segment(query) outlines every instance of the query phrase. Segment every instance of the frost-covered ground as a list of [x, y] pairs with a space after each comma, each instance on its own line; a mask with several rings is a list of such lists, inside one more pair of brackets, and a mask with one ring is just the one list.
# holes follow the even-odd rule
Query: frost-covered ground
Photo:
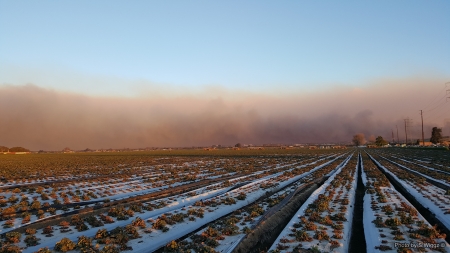
[[[278, 207], [276, 205], [283, 201], [301, 185], [312, 180], [317, 177], [318, 170], [313, 170], [315, 171], [303, 177], [299, 180], [295, 182], [289, 187], [284, 188], [269, 197], [254, 204], [249, 207], [237, 210], [231, 216], [227, 216], [218, 220], [186, 239], [177, 244], [184, 249], [197, 251], [199, 247], [208, 247], [213, 248], [217, 252], [232, 252], [233, 250], [245, 236], [247, 230], [250, 231], [261, 219], [269, 209]], [[234, 234], [227, 235], [221, 234], [219, 230], [225, 226], [232, 219], [236, 221], [235, 223], [236, 229]], [[218, 231], [211, 234], [211, 230]], [[212, 246], [208, 246], [208, 241]], [[205, 240], [207, 244], [205, 246]]]
[[445, 190], [425, 182], [420, 182], [400, 179], [395, 172], [395, 168], [389, 169], [379, 161], [375, 161], [383, 170], [391, 175], [422, 205], [428, 208], [449, 230], [450, 228], [450, 195], [445, 195]]
[[[65, 185], [52, 187], [46, 186], [45, 188], [41, 186], [37, 187], [34, 191], [6, 190], [0, 194], [0, 204], [5, 208], [19, 202], [25, 201], [25, 205], [31, 205], [35, 200], [42, 207], [44, 207], [44, 213], [39, 218], [33, 214], [29, 215], [28, 221], [21, 220], [23, 216], [16, 216], [14, 220], [7, 221], [7, 220], [0, 221], [0, 233], [8, 232], [23, 225], [29, 224], [46, 218], [50, 218], [55, 215], [46, 212], [51, 204], [55, 202], [77, 204], [82, 208], [93, 201], [98, 202], [119, 200], [154, 192], [188, 183], [190, 181], [175, 181], [169, 178], [164, 180], [157, 180], [157, 177], [172, 175], [163, 171], [159, 168], [150, 167], [150, 172], [143, 173], [124, 178], [103, 180], [102, 182], [73, 182], [69, 185]], [[324, 155], [315, 158], [310, 158], [289, 163], [279, 163], [269, 166], [264, 170], [255, 172], [229, 181], [235, 183], [245, 178], [249, 178], [263, 174], [272, 174], [278, 171], [284, 171], [286, 167], [291, 169], [300, 168], [325, 160], [332, 159], [336, 154]], [[236, 174], [236, 172], [212, 176], [206, 176], [207, 173], [203, 173], [201, 178], [206, 179], [213, 179]], [[73, 210], [75, 206], [66, 210], [57, 210], [55, 214], [59, 214]], [[193, 166], [197, 163], [189, 164], [184, 166]], [[14, 197], [16, 202], [11, 202]], [[153, 182], [148, 180], [154, 178]], [[208, 169], [208, 171], [217, 171]], [[8, 222], [7, 226], [4, 224]]]
[[[291, 252], [295, 247], [307, 249], [315, 248], [320, 251], [329, 252], [347, 252], [351, 231], [350, 232], [353, 213], [354, 194], [356, 187], [356, 178], [357, 174], [356, 167], [356, 162], [351, 164], [352, 168], [346, 167], [351, 155], [346, 160], [341, 163], [326, 182], [314, 192], [300, 208], [274, 242], [269, 251], [286, 252]], [[350, 172], [349, 180], [345, 186], [340, 184], [342, 179], [340, 176]], [[332, 236], [331, 228], [335, 229]], [[321, 216], [324, 211], [328, 212]], [[330, 207], [328, 208], [329, 203], [331, 203]], [[335, 195], [333, 190], [337, 193]], [[329, 195], [332, 191], [333, 194]]]
[[[190, 218], [181, 222], [173, 224], [167, 224], [168, 231], [164, 232], [153, 228], [151, 233], [147, 234], [140, 230], [138, 231], [144, 238], [131, 241], [129, 244], [133, 248], [133, 252], [149, 252], [165, 245], [169, 242], [197, 229], [202, 226], [253, 202], [265, 194], [269, 190], [278, 190], [304, 177], [341, 157], [342, 156], [338, 156], [311, 170], [299, 175], [289, 178], [283, 175], [284, 172], [307, 166], [303, 165], [288, 169], [283, 169], [283, 171], [254, 180], [243, 186], [231, 191], [228, 188], [216, 189], [211, 190], [211, 185], [206, 191], [198, 190], [190, 197], [189, 193], [177, 197], [173, 197], [163, 200], [158, 200], [159, 203], [166, 202], [167, 205], [161, 208], [137, 214], [141, 219], [155, 222], [163, 216], [169, 216], [174, 213], [181, 214]], [[71, 231], [67, 233], [61, 233], [55, 229], [52, 237], [47, 237], [38, 233], [37, 236], [41, 240], [40, 245], [25, 249], [24, 252], [32, 252], [40, 248], [45, 247], [51, 248], [60, 240], [64, 237], [76, 241], [78, 237], [82, 235], [90, 237], [94, 237], [98, 229], [92, 228], [88, 230], [80, 232]], [[130, 220], [115, 220], [114, 224], [106, 224], [101, 227], [111, 231], [114, 227], [130, 225]], [[199, 201], [213, 201], [222, 203], [213, 207], [203, 208], [192, 205]], [[223, 204], [226, 199], [234, 199], [243, 193], [247, 194], [245, 200], [237, 201], [236, 204], [228, 205]], [[203, 214], [203, 218], [198, 217], [196, 219], [191, 213], [198, 213], [198, 209], [202, 209]], [[263, 190], [260, 185], [266, 185], [271, 186]], [[247, 177], [245, 176], [240, 179], [244, 181]], [[309, 164], [314, 164], [318, 161], [314, 161]]]
[[[399, 243], [408, 243], [411, 245], [403, 245], [405, 249], [409, 249], [418, 252], [414, 247], [422, 245], [425, 243], [437, 243], [446, 252], [450, 252], [450, 246], [446, 243], [444, 239], [434, 238], [429, 234], [436, 234], [436, 232], [431, 226], [409, 202], [398, 192], [395, 189], [369, 159], [363, 159], [363, 168], [362, 179], [367, 188], [364, 198], [364, 224], [364, 228], [368, 252], [397, 252]], [[381, 168], [395, 177], [395, 179], [401, 181], [379, 163], [375, 161]]]
[[[394, 158], [396, 158], [404, 162], [414, 164], [422, 167], [426, 169], [435, 171], [440, 173], [444, 173], [445, 174], [450, 175], [450, 172], [437, 169], [433, 167], [430, 166], [432, 165], [426, 165], [419, 163], [414, 162], [407, 159], [395, 156], [391, 156]], [[442, 166], [441, 164], [440, 166]]]
[[443, 179], [439, 179], [425, 174], [407, 167], [392, 160], [380, 155], [380, 157], [408, 171], [416, 173], [425, 178], [442, 184], [448, 187], [450, 187], [450, 184], [448, 180]]

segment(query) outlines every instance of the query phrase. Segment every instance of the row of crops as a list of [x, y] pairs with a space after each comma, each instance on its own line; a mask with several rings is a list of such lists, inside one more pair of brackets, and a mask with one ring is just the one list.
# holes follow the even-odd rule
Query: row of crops
[[[418, 176], [406, 168], [399, 168], [403, 165], [393, 163], [382, 155], [389, 154], [390, 150], [381, 150], [362, 152], [359, 160], [361, 173], [361, 179], [365, 188], [365, 193], [363, 203], [363, 227], [367, 246], [365, 250], [369, 252], [450, 252], [449, 244], [445, 241], [447, 234], [432, 226], [404, 196], [392, 185], [385, 174], [393, 175], [392, 179], [404, 186], [405, 190], [417, 190], [417, 194], [410, 194], [418, 199], [427, 201], [418, 201], [434, 214], [442, 214], [438, 218], [445, 227], [450, 220], [450, 197], [443, 189], [426, 182], [425, 177]], [[350, 163], [350, 167], [342, 170], [315, 192], [311, 197], [299, 210], [279, 236], [271, 248], [270, 252], [302, 252], [307, 249], [316, 252], [348, 252], [351, 234], [353, 209], [352, 197], [355, 192], [358, 166]], [[339, 217], [335, 212], [336, 209], [341, 210]]]
[[[446, 188], [448, 164], [446, 159], [408, 153], [403, 150], [387, 149], [332, 151], [325, 153], [311, 152], [293, 155], [281, 155], [250, 157], [181, 157], [159, 158], [152, 160], [151, 164], [141, 163], [133, 169], [134, 173], [118, 177], [91, 179], [85, 182], [61, 182], [44, 185], [17, 180], [6, 183], [0, 197], [2, 205], [2, 229], [1, 252], [155, 252], [243, 252], [241, 246], [251, 243], [251, 235], [271, 224], [271, 219], [279, 219], [283, 227], [275, 232], [274, 239], [265, 239], [263, 246], [255, 244], [252, 251], [260, 252], [450, 252], [450, 247], [445, 240], [450, 223], [450, 194]], [[209, 182], [186, 192], [167, 195], [125, 205], [114, 205], [115, 201], [154, 192], [177, 188], [195, 182]], [[351, 246], [353, 234], [355, 212], [362, 212], [365, 248]], [[298, 209], [286, 211], [287, 207], [301, 194], [309, 193]], [[77, 209], [110, 203], [92, 213], [72, 214]], [[364, 191], [361, 211], [355, 197], [359, 179]], [[439, 222], [438, 226], [427, 220], [430, 212]], [[418, 205], [427, 209], [427, 215], [418, 211]], [[70, 199], [65, 206], [63, 194]], [[408, 201], [412, 196], [418, 203]], [[69, 198], [78, 195], [79, 199]], [[51, 216], [57, 217], [48, 221]]]
[[[94, 177], [87, 182], [83, 182], [84, 175], [76, 182], [53, 182], [43, 185], [34, 183], [40, 181], [24, 182], [20, 180], [4, 183], [5, 188], [2, 192], [2, 231], [5, 238], [2, 242], [2, 248], [27, 252], [75, 249], [70, 242], [93, 240], [96, 245], [77, 247], [82, 251], [88, 249], [98, 251], [124, 250], [132, 248], [135, 252], [141, 247], [148, 253], [148, 246], [137, 239], [149, 236], [158, 244], [152, 243], [156, 249], [177, 238], [217, 219], [245, 206], [268, 193], [277, 192], [290, 184], [293, 188], [300, 179], [309, 181], [313, 172], [343, 159], [341, 154], [337, 152], [325, 154], [318, 153], [289, 156], [278, 155], [257, 157], [207, 157], [199, 159], [195, 157], [188, 158], [182, 157], [178, 160], [172, 157], [168, 159], [158, 158], [151, 165], [141, 164], [140, 172], [118, 178], [114, 176], [108, 179]], [[66, 203], [60, 204], [62, 198], [87, 195], [95, 199], [100, 203], [111, 203], [115, 200], [164, 189], [171, 189], [190, 182], [201, 182], [207, 180], [215, 182], [184, 193], [126, 206], [113, 206], [91, 215], [67, 215], [73, 210], [91, 206], [90, 202], [82, 199], [70, 199], [70, 203], [77, 205], [68, 208]], [[42, 221], [49, 217], [58, 215], [69, 218], [60, 218], [51, 224]], [[100, 234], [107, 230], [107, 238], [99, 238]], [[112, 193], [105, 198], [105, 191]], [[68, 246], [60, 249], [62, 243]], [[280, 200], [274, 197], [273, 202]], [[14, 183], [14, 188], [8, 187]]]

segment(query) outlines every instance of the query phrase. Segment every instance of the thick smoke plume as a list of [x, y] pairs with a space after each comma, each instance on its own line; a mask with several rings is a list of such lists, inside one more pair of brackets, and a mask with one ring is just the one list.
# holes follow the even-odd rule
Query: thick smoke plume
[[[326, 91], [304, 93], [295, 90], [282, 93], [254, 93], [217, 88], [190, 94], [185, 93], [174, 95], [160, 92], [156, 95], [148, 94], [133, 98], [113, 97], [101, 97], [51, 90], [32, 85], [17, 86], [9, 85], [0, 86], [0, 146], [21, 146], [34, 150], [60, 150], [67, 146], [73, 149], [98, 148], [202, 146], [215, 144], [232, 145], [238, 142], [250, 144], [277, 143], [305, 143], [350, 142], [356, 133], [363, 133], [367, 136], [381, 136], [390, 141], [397, 124], [400, 130], [400, 139], [404, 139], [403, 118], [408, 116], [415, 119], [414, 124], [420, 123], [419, 111], [422, 105], [423, 98], [432, 98], [442, 87], [445, 82], [441, 80], [408, 79], [410, 80], [383, 80], [369, 84], [363, 88], [337, 87]], [[441, 126], [444, 119], [438, 119], [433, 122], [426, 122], [425, 134], [431, 133], [431, 126]], [[411, 126], [409, 135], [420, 136], [417, 126]], [[425, 99], [424, 105], [431, 101]], [[431, 89], [430, 83], [435, 84]]]
[[352, 141], [354, 144], [358, 146], [366, 144], [367, 141], [366, 140], [364, 134], [360, 133], [359, 133], [355, 135], [354, 134]]

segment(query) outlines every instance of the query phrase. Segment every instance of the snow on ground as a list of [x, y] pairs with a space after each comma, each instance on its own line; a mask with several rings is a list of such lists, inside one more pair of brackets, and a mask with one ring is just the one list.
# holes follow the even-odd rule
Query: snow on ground
[[[239, 201], [232, 205], [221, 206], [214, 209], [214, 212], [206, 212], [203, 219], [199, 219], [193, 224], [190, 222], [177, 223], [171, 227], [168, 233], [163, 233], [159, 231], [151, 234], [149, 239], [149, 243], [139, 244], [140, 245], [133, 244], [133, 252], [151, 252], [184, 235], [196, 230], [200, 227], [209, 223], [236, 210], [252, 203], [264, 195], [267, 190], [257, 187], [263, 181], [267, 181], [276, 177], [277, 176], [271, 176], [261, 180], [257, 180], [252, 183], [231, 191], [228, 195], [236, 194], [244, 188], [246, 188], [246, 199], [243, 201]], [[275, 186], [273, 190], [279, 189], [301, 178], [303, 174], [285, 181], [279, 182], [278, 186]], [[253, 187], [253, 191], [249, 192], [249, 188]], [[170, 233], [171, 230], [176, 230], [176, 232]], [[219, 197], [226, 197], [223, 195]]]
[[[229, 197], [237, 196], [241, 192], [246, 192], [246, 199], [242, 201], [238, 201], [233, 205], [220, 205], [214, 208], [208, 208], [212, 211], [205, 212], [203, 218], [197, 218], [194, 222], [190, 221], [186, 221], [172, 225], [168, 225], [169, 231], [164, 233], [159, 230], [155, 230], [150, 234], [143, 234], [143, 243], [135, 243], [136, 240], [129, 243], [133, 248], [133, 252], [151, 252], [167, 244], [167, 243], [193, 231], [208, 223], [217, 219], [253, 202], [265, 194], [268, 189], [262, 189], [259, 187], [262, 182], [267, 182], [276, 179], [282, 179], [270, 189], [276, 191], [298, 180], [327, 165], [342, 156], [341, 155], [303, 174], [287, 179], [281, 177], [281, 172], [276, 174], [267, 176], [262, 179], [258, 179], [250, 183], [226, 193], [219, 190], [211, 191], [205, 195], [197, 195], [196, 198], [192, 198], [189, 203], [193, 203], [201, 199], [204, 201], [214, 199], [223, 199]], [[53, 248], [56, 242], [66, 237], [75, 242], [80, 235], [93, 237], [98, 230], [93, 228], [86, 231], [79, 232], [61, 233], [55, 231], [53, 237], [48, 238], [41, 234], [37, 234], [38, 238], [42, 239], [40, 245], [27, 248], [22, 252], [33, 252], [43, 247]], [[168, 206], [155, 210], [137, 215], [144, 220], [150, 219], [157, 220], [159, 216], [168, 212], [186, 213], [189, 209], [193, 209], [192, 204], [187, 208], [183, 208], [189, 204], [185, 201], [176, 201], [172, 203], [173, 205]], [[124, 226], [130, 224], [128, 219], [123, 221], [117, 221], [111, 224], [106, 224], [102, 227], [111, 230], [118, 226]]]
[[[411, 159], [420, 163], [433, 164], [434, 166], [438, 166], [443, 168], [444, 169], [450, 169], [450, 166], [448, 166], [441, 164], [437, 163], [430, 158], [423, 157], [419, 159], [420, 158], [413, 158], [415, 157], [411, 158]], [[410, 158], [409, 156], [408, 158]]]
[[[135, 215], [139, 217], [144, 220], [152, 218], [156, 219], [159, 215], [179, 209], [180, 209], [187, 205], [191, 205], [202, 198], [211, 198], [222, 194], [232, 187], [227, 187], [229, 188], [224, 188], [210, 191], [193, 197], [187, 198], [182, 201], [178, 201], [174, 202], [167, 206], [162, 208], [140, 214]], [[33, 252], [41, 248], [46, 247], [53, 248], [56, 242], [65, 237], [77, 242], [77, 238], [82, 235], [89, 237], [93, 237], [97, 231], [94, 227], [86, 231], [78, 232], [74, 231], [66, 234], [62, 233], [54, 233], [54, 235], [50, 240], [43, 235], [37, 235], [37, 237], [42, 239], [40, 245], [32, 247], [30, 247], [22, 252]], [[105, 224], [102, 228], [106, 228], [107, 230], [111, 230], [119, 226], [125, 226], [130, 224], [130, 220], [118, 220], [113, 223], [109, 224]]]
[[446, 171], [438, 170], [440, 169], [433, 168], [429, 166], [424, 165], [419, 163], [416, 163], [406, 159], [394, 156], [391, 156], [404, 162], [405, 162], [420, 166], [421, 167], [431, 170], [436, 171], [440, 173], [444, 173], [445, 174], [450, 175], [450, 172]]
[[[179, 182], [168, 185], [164, 185], [160, 187], [156, 187], [150, 188], [151, 185], [142, 184], [142, 180], [122, 181], [115, 179], [110, 179], [107, 184], [103, 184], [100, 186], [90, 186], [93, 184], [85, 182], [75, 183], [75, 185], [66, 187], [66, 192], [78, 190], [83, 193], [87, 190], [91, 190], [95, 188], [102, 189], [113, 189], [114, 195], [105, 197], [97, 197], [95, 201], [100, 202], [108, 199], [111, 200], [118, 200], [159, 191], [167, 188], [189, 183], [187, 182]], [[3, 233], [13, 230], [24, 225], [36, 222], [38, 220], [36, 216], [32, 215], [29, 223], [22, 224], [21, 219], [19, 217], [15, 219], [13, 225], [7, 228], [0, 228], [0, 232]], [[231, 182], [235, 183], [262, 173], [263, 172], [259, 171], [248, 175], [228, 180]], [[34, 192], [35, 193], [21, 193], [21, 198], [25, 197], [29, 199], [40, 198], [42, 194]], [[324, 156], [318, 160], [305, 164], [297, 166], [296, 168], [301, 168], [318, 162], [325, 159], [330, 159], [336, 155], [334, 154], [328, 156]], [[7, 199], [14, 195], [11, 190], [11, 192], [2, 193], [3, 198]], [[278, 170], [287, 167], [278, 165], [274, 168], [264, 170], [268, 172], [276, 169]], [[48, 200], [40, 200], [41, 204], [49, 203], [50, 204], [55, 200], [51, 198]], [[83, 201], [71, 202], [82, 206], [91, 201]], [[54, 216], [53, 215], [46, 214], [45, 220]], [[214, 187], [222, 183], [217, 183], [207, 187]], [[131, 176], [132, 179], [140, 178], [142, 176]], [[60, 195], [65, 190], [60, 190], [56, 192]], [[148, 189], [137, 188], [134, 186], [143, 187], [147, 187]], [[299, 164], [298, 162], [289, 164], [287, 165], [294, 165]], [[4, 225], [6, 221], [1, 221], [0, 225]], [[302, 162], [304, 163], [311, 159], [307, 159]], [[74, 209], [73, 208], [69, 208], [68, 212]], [[270, 175], [265, 177], [268, 178], [273, 177]], [[64, 211], [58, 210], [58, 214]], [[292, 171], [295, 167], [288, 170]], [[156, 175], [162, 174], [160, 173]]]
[[[177, 233], [170, 236], [160, 233], [160, 235], [157, 239], [157, 243], [149, 247], [145, 247], [144, 245], [139, 245], [135, 248], [136, 243], [132, 246], [134, 252], [151, 252], [184, 235], [196, 230], [198, 228], [232, 212], [252, 203], [261, 197], [264, 196], [267, 189], [262, 189], [257, 186], [264, 181], [276, 178], [276, 176], [271, 175], [262, 180], [257, 180], [249, 184], [234, 190], [230, 192], [230, 196], [233, 193], [237, 193], [243, 189], [240, 188], [249, 188], [253, 187], [254, 191], [250, 192], [245, 190], [247, 197], [244, 201], [238, 201], [235, 205], [225, 206], [222, 205], [211, 213], [205, 213], [205, 217], [200, 220], [202, 221], [195, 222], [195, 225], [191, 224], [186, 226], [177, 226]], [[340, 156], [315, 168], [307, 172], [289, 179], [281, 181], [271, 190], [276, 191], [296, 181], [329, 164], [340, 157]], [[230, 246], [236, 246], [237, 244], [233, 243]], [[277, 176], [281, 174], [279, 172]], [[239, 240], [239, 237], [235, 238]], [[178, 225], [177, 223], [174, 227]], [[230, 250], [230, 247], [227, 249]]]
[[450, 183], [449, 183], [446, 181], [439, 179], [434, 178], [430, 176], [424, 174], [415, 170], [413, 170], [405, 166], [395, 162], [391, 160], [380, 155], [380, 157], [381, 157], [386, 160], [398, 166], [407, 170], [418, 174], [428, 179], [442, 184], [448, 186], [446, 187], [450, 187]]
[[[296, 191], [296, 190], [300, 185], [304, 184], [306, 179], [313, 180], [313, 175], [315, 174], [310, 174], [297, 181], [290, 187], [285, 188], [272, 195], [266, 200], [259, 204], [254, 204], [257, 205], [249, 208], [245, 208], [238, 216], [233, 215], [232, 217], [238, 218], [240, 222], [235, 224], [238, 228], [239, 233], [232, 235], [222, 236], [221, 240], [217, 240], [218, 246], [214, 247], [214, 251], [220, 252], [231, 253], [234, 249], [240, 242], [245, 236], [244, 227], [253, 228], [260, 220], [267, 211], [279, 203], [280, 200], [284, 200], [288, 195]], [[213, 228], [222, 226], [220, 225], [227, 221], [223, 221], [226, 217], [216, 221], [208, 226]], [[191, 236], [179, 244], [196, 243], [192, 241]], [[209, 228], [205, 228], [196, 233], [197, 236], [201, 236], [204, 231]], [[192, 250], [192, 246], [187, 248]], [[270, 206], [268, 202], [272, 204]]]
[[[409, 243], [412, 245], [419, 245], [425, 241], [424, 237], [419, 236], [416, 232], [417, 238], [413, 237], [412, 231], [420, 229], [419, 222], [423, 223], [430, 228], [431, 226], [405, 197], [400, 194], [389, 182], [387, 186], [383, 186], [379, 188], [381, 192], [377, 194], [372, 186], [372, 193], [368, 189], [365, 195], [363, 208], [364, 212], [363, 216], [363, 220], [367, 249], [368, 252], [378, 252], [395, 253], [399, 247], [396, 247], [395, 243]], [[381, 173], [376, 177], [369, 178], [366, 172], [363, 175], [363, 182], [370, 182], [371, 186], [376, 181], [385, 176]], [[365, 172], [369, 167], [376, 172], [380, 171], [367, 159], [363, 160], [365, 167]], [[445, 252], [450, 252], [450, 246], [446, 243], [444, 239], [435, 239], [439, 245], [445, 246]], [[400, 223], [402, 219], [399, 215], [398, 208], [404, 210], [404, 220], [410, 220], [408, 224]], [[393, 174], [376, 161], [377, 164], [384, 170], [394, 176]], [[388, 220], [395, 225], [391, 227], [387, 226]], [[374, 221], [379, 218], [377, 225]], [[408, 246], [404, 248], [410, 248], [415, 246]], [[395, 217], [398, 221], [394, 221]]]
[[[422, 205], [428, 209], [450, 230], [450, 212], [448, 212], [450, 209], [450, 205], [446, 202], [442, 202], [438, 205], [431, 199], [427, 197], [422, 193], [417, 190], [417, 185], [415, 188], [414, 185], [415, 183], [408, 183], [403, 180], [399, 178], [392, 172], [382, 165], [380, 162], [376, 161], [377, 164], [386, 172], [393, 176], [397, 182], [399, 182], [418, 202]], [[450, 201], [448, 196], [443, 196], [444, 191], [436, 186], [431, 185], [427, 185], [427, 191], [434, 191], [434, 195], [438, 196], [438, 194], [447, 199], [446, 201]], [[443, 205], [449, 208], [447, 211], [439, 206], [443, 206]]]
[[[352, 155], [351, 155], [343, 161], [325, 183], [312, 193], [311, 195], [300, 208], [277, 238], [269, 250], [276, 250], [277, 248], [282, 252], [288, 252], [292, 251], [292, 247], [298, 246], [300, 243], [295, 241], [295, 239], [287, 239], [293, 236], [290, 236], [295, 228], [296, 233], [299, 226], [299, 219], [305, 215], [305, 212], [313, 202], [317, 200], [319, 196], [322, 196], [338, 174], [344, 169]], [[344, 229], [346, 237], [339, 239], [339, 247], [335, 248], [330, 248], [331, 244], [329, 242], [311, 238], [301, 242], [301, 247], [306, 249], [316, 247], [321, 251], [332, 252], [347, 252], [353, 212], [353, 202], [351, 202], [351, 208], [346, 210], [345, 218], [348, 220], [343, 222], [345, 222]], [[354, 192], [356, 188], [356, 182], [355, 177], [357, 174], [356, 169], [351, 183], [350, 189], [347, 190], [347, 197], [354, 200]], [[289, 246], [289, 248], [278, 248], [280, 245]], [[301, 226], [306, 223], [301, 222]], [[327, 230], [322, 230], [326, 233]], [[312, 230], [317, 230], [317, 228]]]

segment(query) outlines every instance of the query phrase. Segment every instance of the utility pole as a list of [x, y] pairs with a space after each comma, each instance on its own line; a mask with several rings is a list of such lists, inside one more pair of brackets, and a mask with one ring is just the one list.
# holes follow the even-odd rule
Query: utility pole
[[399, 143], [398, 129], [398, 126], [396, 124], [397, 134], [397, 143]]
[[404, 119], [405, 127], [405, 143], [407, 146], [407, 139], [408, 141], [407, 134], [407, 119]]
[[[450, 95], [450, 89], [447, 89], [446, 91], [446, 95]], [[450, 88], [450, 82], [448, 82], [444, 85], [446, 85], [446, 89], [448, 85]], [[446, 97], [446, 103], [449, 98], [450, 100], [450, 97]]]
[[392, 131], [392, 143], [396, 142], [395, 141], [393, 129]]
[[406, 142], [406, 146], [408, 143], [408, 136], [407, 138], [408, 127], [409, 127], [411, 123], [411, 119], [410, 118], [406, 118], [405, 120], [404, 118], [405, 126], [405, 130]]
[[425, 146], [424, 139], [423, 123], [423, 112], [424, 111], [420, 110], [421, 114], [422, 128], [422, 145]]

